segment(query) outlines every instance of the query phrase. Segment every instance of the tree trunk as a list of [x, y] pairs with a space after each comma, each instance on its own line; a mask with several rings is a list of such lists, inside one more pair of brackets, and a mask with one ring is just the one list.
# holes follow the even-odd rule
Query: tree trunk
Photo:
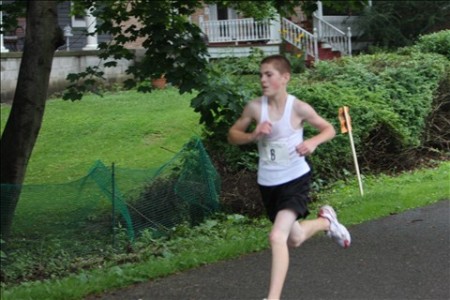
[[64, 44], [64, 40], [62, 32], [58, 25], [57, 1], [37, 1], [29, 0], [27, 4], [26, 29], [24, 48], [20, 69], [11, 111], [0, 140], [1, 156], [0, 160], [1, 184], [10, 184], [17, 185], [12, 190], [7, 186], [2, 186], [1, 193], [1, 233], [3, 240], [9, 235], [15, 210], [20, 196], [20, 185], [23, 183], [29, 159], [38, 136], [43, 118], [47, 96], [49, 80], [54, 53], [58, 47]]

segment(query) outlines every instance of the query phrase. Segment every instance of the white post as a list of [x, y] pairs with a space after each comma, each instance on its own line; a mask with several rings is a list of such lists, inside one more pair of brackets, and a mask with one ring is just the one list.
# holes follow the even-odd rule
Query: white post
[[348, 55], [351, 56], [352, 56], [352, 43], [351, 39], [352, 37], [351, 28], [349, 27], [347, 28], [347, 32], [348, 48]]
[[278, 13], [274, 19], [275, 20], [271, 20], [270, 25], [270, 39], [268, 43], [269, 44], [277, 44], [281, 43], [281, 30], [280, 15], [279, 17]]
[[323, 6], [321, 1], [317, 1], [317, 5], [318, 9], [317, 8], [317, 13], [314, 13], [314, 16], [315, 14], [317, 20], [318, 34], [318, 38], [321, 39], [322, 39], [322, 34], [323, 36], [322, 30], [322, 26], [321, 22], [323, 19]]
[[73, 36], [72, 31], [72, 27], [71, 29], [70, 25], [66, 25], [63, 29], [64, 35], [66, 39], [66, 51], [69, 51], [70, 49], [70, 37], [72, 37]]
[[[0, 52], [4, 53], [9, 51], [8, 49], [4, 47], [4, 38], [2, 33], [0, 35]], [[3, 32], [3, 14], [2, 10], [0, 10], [0, 25], [1, 31]], [[2, 5], [2, 1], [0, 1], [0, 5]]]
[[91, 34], [95, 32], [96, 28], [96, 17], [94, 17], [91, 13], [91, 12], [94, 8], [92, 7], [88, 10], [86, 10], [86, 14], [85, 19], [87, 28], [87, 34], [88, 32], [87, 39], [87, 43], [85, 47], [81, 49], [84, 50], [97, 50], [98, 48], [98, 38], [97, 34], [91, 35]]
[[357, 175], [358, 183], [361, 196], [365, 195], [364, 194], [361, 176], [360, 174], [359, 167], [354, 144], [352, 133], [353, 132], [349, 131], [349, 138], [354, 161], [356, 171]]
[[322, 1], [317, 1], [317, 17], [322, 18], [323, 16], [323, 8]]
[[361, 176], [360, 174], [358, 162], [355, 148], [352, 133], [352, 128], [351, 123], [350, 116], [348, 112], [348, 107], [344, 106], [344, 107], [339, 108], [339, 114], [338, 116], [340, 120], [341, 124], [341, 132], [344, 133], [348, 133], [352, 152], [356, 171], [361, 196], [365, 195], [364, 194]]
[[314, 50], [315, 62], [317, 62], [319, 61], [319, 57], [318, 40], [317, 30], [314, 26], [313, 30], [314, 44]]

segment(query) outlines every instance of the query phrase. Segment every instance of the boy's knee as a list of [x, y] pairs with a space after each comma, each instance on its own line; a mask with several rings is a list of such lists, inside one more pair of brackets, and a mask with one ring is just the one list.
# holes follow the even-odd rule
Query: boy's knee
[[277, 230], [272, 230], [269, 235], [269, 241], [271, 245], [282, 244], [286, 244], [287, 242], [287, 235], [282, 232], [283, 231]]

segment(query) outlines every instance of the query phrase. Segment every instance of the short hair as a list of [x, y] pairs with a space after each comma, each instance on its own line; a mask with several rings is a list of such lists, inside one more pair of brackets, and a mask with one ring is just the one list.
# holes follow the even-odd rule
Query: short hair
[[282, 55], [277, 54], [275, 55], [271, 55], [266, 57], [261, 61], [260, 65], [267, 64], [272, 64], [276, 70], [282, 74], [287, 73], [291, 74], [291, 66], [290, 62], [286, 57]]

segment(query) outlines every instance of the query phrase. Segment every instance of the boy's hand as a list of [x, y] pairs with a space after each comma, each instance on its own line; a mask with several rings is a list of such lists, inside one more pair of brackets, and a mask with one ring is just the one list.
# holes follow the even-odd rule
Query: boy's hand
[[262, 138], [262, 137], [271, 133], [272, 129], [272, 125], [269, 121], [265, 121], [261, 123], [257, 125], [257, 126], [253, 132], [255, 142], [256, 141], [257, 141]]
[[313, 153], [317, 147], [317, 146], [313, 141], [309, 140], [306, 140], [296, 146], [296, 150], [299, 155], [301, 156], [305, 156], [309, 155]]

